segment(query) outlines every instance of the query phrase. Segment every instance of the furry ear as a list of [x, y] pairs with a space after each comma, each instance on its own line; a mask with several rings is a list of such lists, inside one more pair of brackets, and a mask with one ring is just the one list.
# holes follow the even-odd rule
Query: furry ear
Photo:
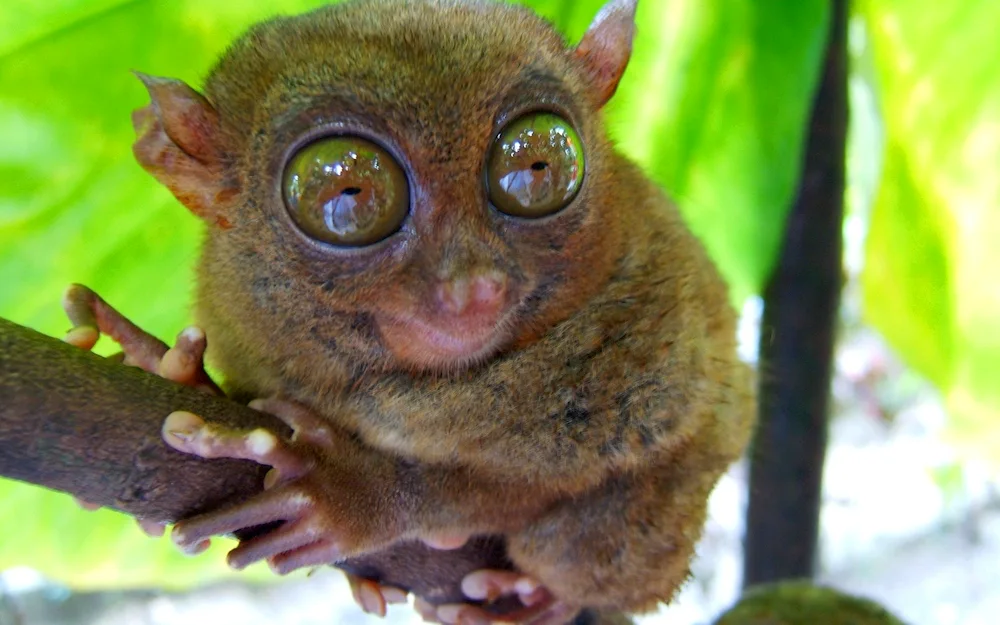
[[183, 82], [175, 79], [155, 77], [135, 72], [148, 90], [151, 101], [149, 105], [134, 112], [132, 118], [137, 135], [132, 151], [140, 165], [173, 193], [175, 197], [195, 214], [208, 222], [224, 227], [229, 223], [223, 214], [231, 201], [238, 193], [237, 185], [227, 177], [224, 161], [224, 152], [217, 111], [203, 96]]
[[635, 31], [635, 17], [637, 0], [609, 0], [597, 15], [575, 50], [575, 55], [584, 65], [591, 78], [593, 90], [601, 106], [607, 103], [614, 93], [627, 66], [632, 52], [632, 42]]

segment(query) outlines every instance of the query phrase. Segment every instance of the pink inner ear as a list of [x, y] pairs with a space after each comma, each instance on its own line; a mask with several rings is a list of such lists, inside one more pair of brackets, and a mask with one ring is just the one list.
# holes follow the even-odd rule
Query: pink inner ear
[[612, 97], [626, 68], [632, 52], [632, 42], [635, 31], [635, 15], [637, 0], [610, 0], [600, 11], [575, 50], [576, 57], [581, 60], [590, 75], [595, 96], [602, 107]]
[[218, 114], [205, 97], [180, 80], [152, 76], [135, 72], [149, 92], [152, 109], [166, 133], [177, 147], [192, 157], [202, 162], [209, 162], [217, 159], [222, 150], [218, 144], [220, 139], [218, 129], [219, 123]]
[[220, 227], [227, 227], [230, 223], [223, 212], [239, 193], [227, 174], [217, 112], [203, 96], [181, 81], [138, 74], [150, 94], [151, 104], [133, 113], [133, 121], [138, 136], [132, 150], [139, 164], [172, 192], [176, 198], [198, 216]]

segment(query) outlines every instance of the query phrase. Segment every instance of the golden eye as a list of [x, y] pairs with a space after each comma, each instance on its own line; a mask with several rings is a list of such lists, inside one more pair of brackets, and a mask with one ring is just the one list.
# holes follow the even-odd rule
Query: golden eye
[[584, 172], [583, 147], [575, 130], [566, 120], [552, 113], [532, 113], [516, 119], [505, 127], [494, 142], [487, 163], [487, 188], [490, 200], [497, 209], [509, 215], [528, 218], [538, 218], [557, 212], [569, 204], [580, 188]]
[[359, 247], [373, 244], [387, 237], [399, 229], [409, 209], [409, 193], [407, 179], [400, 166], [386, 150], [367, 140], [351, 136], [336, 136], [322, 138], [301, 148], [287, 163], [283, 179], [284, 200], [289, 214], [306, 235], [316, 240], [338, 246]]

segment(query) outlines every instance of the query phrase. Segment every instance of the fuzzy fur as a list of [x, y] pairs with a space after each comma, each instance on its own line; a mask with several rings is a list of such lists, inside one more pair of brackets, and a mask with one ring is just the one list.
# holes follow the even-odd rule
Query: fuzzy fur
[[[209, 354], [236, 395], [249, 397], [276, 395], [303, 403], [351, 435], [364, 447], [330, 458], [331, 478], [372, 494], [337, 512], [355, 529], [357, 549], [430, 534], [503, 533], [516, 564], [573, 606], [638, 611], [671, 599], [686, 577], [713, 484], [746, 445], [753, 421], [750, 376], [735, 354], [735, 316], [718, 273], [667, 197], [608, 142], [599, 112], [624, 69], [631, 43], [631, 27], [615, 11], [634, 4], [618, 1], [587, 34], [584, 54], [567, 45], [548, 24], [524, 8], [487, 2], [436, 0], [354, 0], [297, 17], [276, 19], [256, 26], [232, 45], [207, 79], [196, 136], [210, 138], [217, 151], [196, 160], [181, 144], [193, 117], [155, 91], [136, 152], [145, 166], [207, 220], [208, 226], [198, 277], [197, 317], [209, 336]], [[323, 128], [373, 137], [399, 158], [411, 180], [412, 210], [398, 233], [369, 248], [337, 251], [308, 240], [292, 225], [281, 201], [280, 174], [291, 150]], [[535, 221], [512, 219], [490, 207], [483, 182], [485, 155], [504, 121], [540, 107], [557, 111], [574, 124], [585, 145], [586, 177], [579, 195], [560, 213]], [[463, 360], [438, 361], [386, 330], [389, 320], [436, 317], [428, 295], [442, 277], [501, 270], [509, 279], [509, 314], [490, 349]], [[216, 198], [209, 211], [191, 204], [191, 196]]]

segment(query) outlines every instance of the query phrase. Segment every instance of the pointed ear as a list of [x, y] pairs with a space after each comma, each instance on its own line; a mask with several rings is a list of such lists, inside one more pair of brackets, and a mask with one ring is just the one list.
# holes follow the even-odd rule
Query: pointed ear
[[591, 78], [593, 91], [602, 107], [612, 97], [625, 70], [632, 52], [632, 42], [635, 31], [635, 16], [637, 0], [609, 0], [597, 15], [575, 50], [575, 55], [584, 65]]
[[183, 82], [175, 79], [155, 77], [135, 72], [148, 90], [151, 101], [149, 105], [134, 112], [132, 118], [137, 135], [133, 148], [133, 152], [139, 164], [172, 192], [179, 201], [204, 220], [225, 227], [229, 224], [224, 214], [239, 190], [227, 174], [224, 159], [225, 152], [217, 112], [203, 96]]

